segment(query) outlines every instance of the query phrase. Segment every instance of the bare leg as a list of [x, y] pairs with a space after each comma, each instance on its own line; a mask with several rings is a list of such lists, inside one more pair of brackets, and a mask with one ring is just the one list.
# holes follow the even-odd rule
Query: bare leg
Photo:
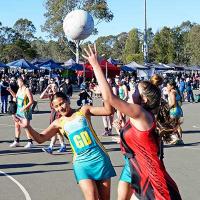
[[52, 149], [55, 144], [57, 140], [57, 134], [51, 138], [50, 146]]
[[84, 197], [85, 200], [98, 200], [98, 192], [97, 187], [95, 181], [88, 179], [84, 179], [86, 180], [81, 180], [79, 183], [79, 185], [83, 193]]
[[118, 200], [130, 200], [132, 195], [131, 187], [129, 183], [128, 182], [120, 181], [119, 180], [118, 187]]
[[15, 123], [15, 137], [18, 138], [20, 137], [21, 133], [20, 125], [16, 122]]
[[59, 141], [62, 147], [63, 146], [65, 145], [64, 142], [64, 136], [60, 133], [58, 132], [57, 134]]
[[111, 181], [109, 178], [108, 180], [96, 181], [96, 183], [98, 191], [99, 196], [99, 200], [110, 200], [110, 189]]

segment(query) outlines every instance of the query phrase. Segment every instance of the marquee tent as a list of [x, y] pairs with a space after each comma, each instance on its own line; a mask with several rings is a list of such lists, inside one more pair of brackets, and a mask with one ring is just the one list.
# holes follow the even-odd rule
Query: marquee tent
[[145, 66], [139, 64], [133, 61], [134, 62], [132, 62], [121, 67], [122, 70], [127, 71], [131, 71], [144, 70], [148, 70], [149, 68]]
[[38, 69], [38, 67], [37, 67], [28, 61], [24, 59], [19, 59], [21, 60], [17, 60], [9, 63], [6, 65], [9, 66], [10, 68], [14, 68], [17, 69], [15, 68], [26, 69], [31, 70]]
[[1, 62], [0, 63], [0, 68], [7, 68], [9, 67], [5, 64]]
[[47, 61], [40, 64], [38, 64], [38, 67], [41, 69], [53, 70], [58, 69], [63, 69], [63, 67], [62, 66], [51, 59]]

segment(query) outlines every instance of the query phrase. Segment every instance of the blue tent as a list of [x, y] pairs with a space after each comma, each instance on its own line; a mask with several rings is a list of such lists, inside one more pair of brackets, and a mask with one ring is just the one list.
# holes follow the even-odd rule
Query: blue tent
[[64, 64], [64, 66], [71, 66], [76, 64], [76, 62], [72, 59], [67, 60]]
[[120, 65], [121, 64], [119, 60], [112, 59], [111, 56], [107, 61], [112, 64], [115, 65]]
[[38, 64], [38, 67], [41, 69], [53, 70], [56, 69], [63, 69], [63, 67], [61, 65], [50, 59], [50, 60], [47, 61], [40, 64]]
[[133, 62], [130, 63], [121, 67], [122, 70], [131, 72], [139, 70], [142, 70], [149, 69], [149, 68], [139, 64], [133, 61]]
[[0, 68], [7, 68], [9, 67], [5, 64], [1, 62], [0, 63]]
[[130, 67], [126, 66], [122, 66], [121, 69], [122, 70], [124, 71], [135, 72], [137, 71], [137, 69]]
[[154, 68], [153, 69], [162, 71], [173, 70], [174, 68], [161, 63], [157, 64], [153, 64], [155, 63], [151, 64], [150, 68]]
[[67, 69], [70, 70], [82, 71], [83, 69], [83, 65], [79, 64], [73, 64], [75, 65], [68, 66]]
[[29, 70], [38, 69], [37, 67], [26, 60], [25, 59], [22, 59], [18, 60], [11, 62], [7, 64], [10, 68], [14, 68], [27, 69]]
[[132, 62], [121, 67], [122, 70], [127, 71], [133, 71], [142, 70], [149, 69], [149, 68], [139, 64], [133, 61], [134, 62]]
[[72, 59], [70, 59], [64, 63], [64, 65], [66, 68], [64, 69], [71, 70], [82, 71], [83, 69], [83, 65], [79, 64], [78, 64]]
[[196, 71], [200, 71], [200, 66], [193, 66], [189, 67], [185, 67], [185, 71], [193, 71], [191, 70]]

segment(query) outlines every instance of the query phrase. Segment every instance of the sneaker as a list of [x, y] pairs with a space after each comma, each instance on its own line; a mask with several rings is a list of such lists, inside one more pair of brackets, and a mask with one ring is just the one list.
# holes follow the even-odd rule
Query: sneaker
[[104, 131], [102, 134], [102, 136], [108, 136], [109, 135], [109, 131]]
[[184, 145], [184, 143], [182, 139], [180, 139], [176, 141], [176, 145]]
[[33, 144], [30, 142], [28, 142], [24, 147], [25, 149], [29, 149], [33, 147]]
[[20, 145], [20, 143], [15, 141], [9, 146], [12, 148], [19, 147]]
[[53, 152], [53, 148], [49, 146], [50, 147], [44, 148], [42, 148], [42, 152], [43, 151], [47, 153], [52, 154]]
[[59, 150], [56, 152], [60, 152], [58, 153], [62, 152], [66, 152], [67, 150], [65, 145], [63, 146], [61, 146]]
[[112, 131], [108, 131], [107, 134], [109, 136], [113, 136]]

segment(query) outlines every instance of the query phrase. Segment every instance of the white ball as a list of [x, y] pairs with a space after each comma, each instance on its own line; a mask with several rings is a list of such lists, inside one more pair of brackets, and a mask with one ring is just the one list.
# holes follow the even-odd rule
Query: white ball
[[63, 25], [63, 29], [65, 33], [65, 35], [72, 39], [73, 40], [83, 40], [90, 36], [92, 32], [94, 29], [94, 21], [91, 15], [87, 12], [83, 10], [75, 10], [69, 13], [68, 13], [64, 20]]

